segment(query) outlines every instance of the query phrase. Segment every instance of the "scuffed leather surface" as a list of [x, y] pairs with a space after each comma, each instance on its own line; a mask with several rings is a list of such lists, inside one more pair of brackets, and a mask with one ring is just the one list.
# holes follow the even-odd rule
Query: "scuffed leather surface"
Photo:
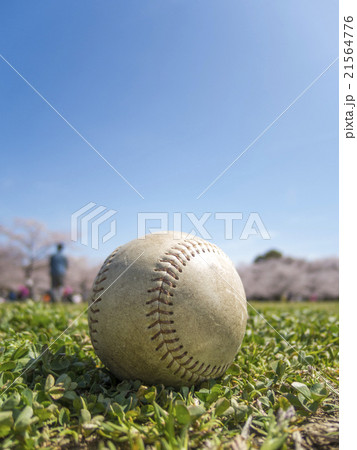
[[94, 281], [89, 312], [89, 323], [92, 342], [96, 353], [109, 370], [119, 378], [139, 379], [148, 385], [161, 383], [171, 386], [190, 385], [222, 375], [233, 360], [243, 340], [247, 318], [246, 300], [243, 285], [231, 260], [216, 246], [202, 239], [185, 235], [180, 239], [175, 239], [172, 232], [168, 234], [152, 234], [119, 247], [107, 258]]

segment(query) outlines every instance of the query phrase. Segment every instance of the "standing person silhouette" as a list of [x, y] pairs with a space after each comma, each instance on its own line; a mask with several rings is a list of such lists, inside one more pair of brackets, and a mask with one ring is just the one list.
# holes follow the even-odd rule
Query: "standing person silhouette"
[[51, 296], [52, 302], [60, 302], [62, 299], [64, 287], [65, 278], [68, 266], [68, 262], [67, 258], [63, 255], [62, 251], [65, 246], [60, 242], [57, 246], [57, 252], [50, 257], [50, 263], [51, 289]]

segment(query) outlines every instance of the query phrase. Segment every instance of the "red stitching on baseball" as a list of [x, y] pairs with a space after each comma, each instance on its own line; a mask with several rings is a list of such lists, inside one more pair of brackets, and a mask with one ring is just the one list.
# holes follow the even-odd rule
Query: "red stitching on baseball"
[[173, 312], [171, 311], [166, 311], [158, 309], [155, 309], [145, 315], [148, 317], [149, 317], [153, 315], [159, 313], [157, 314], [169, 315], [173, 315]]
[[[193, 361], [193, 356], [189, 357], [186, 361], [182, 362], [181, 359], [188, 355], [186, 351], [176, 356], [172, 353], [184, 349], [182, 345], [173, 350], [169, 349], [167, 345], [175, 340], [164, 340], [154, 349], [157, 351], [166, 346], [166, 352], [161, 359], [166, 359], [170, 354], [172, 359], [166, 368], [170, 368], [175, 360], [179, 366], [174, 372], [175, 376], [181, 369], [185, 369], [180, 379], [184, 379], [187, 373], [190, 375], [189, 382], [195, 377], [200, 380], [206, 379], [213, 375], [224, 371], [229, 364], [218, 366], [205, 365], [197, 360], [189, 367], [185, 367]], [[192, 259], [186, 254], [186, 250], [194, 257], [201, 252], [211, 252], [226, 256], [217, 247], [210, 243], [203, 243], [199, 241], [185, 239], [169, 249], [164, 255], [175, 258], [175, 259], [163, 257], [158, 262], [168, 264], [181, 273], [186, 264], [182, 257], [184, 256], [188, 262]], [[158, 297], [150, 300], [145, 303], [149, 305], [157, 302], [157, 308], [148, 312], [145, 316], [151, 316], [157, 313], [159, 318], [147, 327], [151, 329], [159, 325], [159, 330], [150, 340], [155, 340], [160, 336], [176, 333], [176, 330], [162, 328], [162, 325], [172, 325], [175, 321], [170, 321], [160, 320], [160, 314], [167, 315], [171, 312], [160, 310], [159, 306], [160, 302], [169, 306], [173, 306], [173, 302], [168, 302], [166, 298], [161, 298], [161, 294], [172, 297], [175, 295], [168, 289], [177, 285], [171, 286], [169, 281], [166, 277], [152, 279], [152, 281], [161, 281], [161, 286], [149, 289], [148, 292], [159, 292]], [[163, 272], [175, 280], [179, 280], [179, 277], [171, 267], [164, 266], [153, 270], [157, 272]], [[163, 288], [163, 283], [169, 286], [167, 289]], [[180, 252], [178, 255], [174, 250]], [[180, 339], [176, 338], [177, 342]]]
[[198, 363], [199, 365], [199, 361], [196, 361], [193, 365], [187, 368], [188, 371], [192, 371], [192, 369], [194, 369], [197, 365]]
[[202, 373], [202, 375], [206, 373], [209, 368], [211, 367], [209, 363], [206, 368]]
[[160, 281], [164, 284], [166, 284], [170, 286], [171, 287], [176, 288], [176, 284], [175, 284], [171, 281], [166, 278], [162, 277], [157, 277], [159, 278], [154, 278], [150, 281], [156, 282], [154, 281]]
[[174, 362], [174, 360], [173, 358], [169, 364], [168, 364], [167, 368], [170, 368]]
[[149, 324], [148, 329], [150, 329], [156, 326], [157, 325], [162, 324], [166, 325], [164, 324], [172, 324], [175, 322], [172, 320], [161, 320], [159, 319], [157, 320], [150, 325]]
[[96, 293], [100, 292], [104, 290], [104, 287], [98, 288], [93, 287], [92, 290], [95, 294]]
[[[181, 256], [172, 252], [168, 252], [164, 254], [168, 256], [172, 256], [174, 257], [184, 266], [186, 266], [186, 262], [180, 257]], [[187, 258], [188, 262], [189, 261], [191, 260]]]
[[[175, 356], [174, 359], [177, 360], [181, 359], [187, 355], [187, 351], [185, 351], [185, 352], [178, 356]], [[182, 346], [181, 347], [182, 349]]]
[[[195, 252], [192, 251], [192, 247], [194, 246], [189, 246], [183, 242], [181, 242], [177, 244], [179, 246], [173, 247], [173, 248], [177, 250], [182, 254], [183, 254], [188, 261], [192, 260], [191, 259], [191, 256], [194, 257], [196, 256]], [[180, 246], [184, 248], [177, 247]], [[187, 251], [189, 254], [189, 255], [186, 253]]]
[[162, 299], [159, 297], [157, 298], [155, 298], [146, 302], [147, 305], [151, 304], [155, 302], [157, 302], [171, 306], [173, 305], [173, 303], [168, 301], [167, 299]]
[[161, 286], [157, 287], [151, 289], [147, 289], [149, 290], [146, 292], [150, 293], [152, 292], [159, 291], [161, 293], [163, 293], [168, 296], [173, 296], [172, 292], [171, 294], [167, 289], [165, 289]]
[[[157, 351], [164, 345], [175, 343], [179, 341], [179, 338], [173, 338], [175, 339], [168, 340], [164, 340], [157, 346], [155, 350]], [[184, 346], [180, 346], [180, 350], [182, 347]], [[176, 350], [171, 350], [174, 351]]]
[[99, 284], [107, 279], [107, 277], [103, 277], [102, 279], [98, 280], [95, 281], [95, 284]]
[[177, 274], [168, 268], [164, 267], [165, 268], [155, 268], [154, 271], [159, 272], [165, 272], [170, 276], [176, 280], [180, 279], [179, 278]]
[[187, 371], [185, 368], [184, 371], [182, 375], [181, 374], [181, 379], [184, 379], [187, 373]]
[[173, 261], [167, 258], [163, 258], [159, 260], [159, 262], [168, 263], [170, 264], [175, 268], [181, 273], [182, 272], [182, 268]]
[[93, 337], [93, 333], [98, 333], [98, 330], [93, 328], [93, 323], [98, 323], [99, 315], [95, 320], [90, 314], [96, 314], [100, 312], [99, 305], [97, 308], [93, 308], [93, 306], [98, 304], [102, 299], [102, 297], [94, 298], [96, 293], [100, 292], [104, 290], [104, 286], [99, 288], [95, 287], [107, 280], [107, 277], [103, 277], [103, 274], [109, 271], [109, 267], [115, 255], [119, 249], [118, 246], [112, 253], [105, 261], [98, 274], [94, 282], [92, 289], [91, 303], [90, 305], [88, 317], [89, 319], [89, 328], [91, 341], [94, 348], [96, 349], [98, 340]]
[[160, 329], [155, 335], [151, 337], [151, 341], [152, 340], [158, 339], [156, 338], [163, 334], [169, 334], [176, 333], [176, 330], [172, 329], [171, 331], [171, 329], [167, 330], [162, 330], [160, 326]]

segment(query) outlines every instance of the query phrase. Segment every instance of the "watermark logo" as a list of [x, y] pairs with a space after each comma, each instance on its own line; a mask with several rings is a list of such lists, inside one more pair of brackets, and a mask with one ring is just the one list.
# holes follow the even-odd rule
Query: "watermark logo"
[[[112, 209], [107, 210], [106, 206], [98, 206], [95, 202], [91, 202], [73, 213], [71, 216], [71, 241], [80, 242], [82, 245], [89, 246], [93, 249], [99, 249], [100, 233], [100, 226], [108, 221], [113, 216], [118, 212]], [[110, 223], [110, 231], [105, 234], [101, 237], [101, 243], [105, 243], [116, 234], [116, 222], [114, 218]], [[102, 214], [105, 210], [106, 212]]]
[[[186, 223], [186, 229], [191, 228], [189, 235], [194, 236], [199, 235], [204, 239], [209, 240], [213, 237], [209, 231], [207, 222], [211, 219], [222, 221], [224, 229], [224, 239], [229, 240], [234, 239], [234, 221], [243, 221], [243, 228], [239, 236], [239, 240], [246, 240], [251, 236], [258, 236], [265, 240], [270, 240], [271, 237], [258, 212], [250, 212], [244, 221], [243, 213], [239, 212], [204, 212], [199, 218], [192, 212], [182, 213], [176, 211], [173, 215], [173, 221], [174, 239], [182, 239], [182, 225], [183, 219]], [[146, 234], [158, 232], [163, 233], [169, 231], [169, 213], [165, 212], [140, 212], [137, 218], [137, 232], [139, 239], [145, 239]]]
[[[214, 220], [219, 222], [225, 240], [231, 240], [235, 239], [246, 240], [252, 236], [256, 236], [268, 241], [272, 238], [258, 212], [251, 212], [247, 214], [240, 212], [205, 212], [198, 216], [192, 212], [181, 213], [177, 212], [171, 214], [167, 212], [138, 212], [137, 217], [137, 239], [145, 239], [145, 235], [156, 233], [167, 233], [171, 229], [174, 233], [174, 239], [182, 239], [183, 234], [191, 236], [199, 236], [207, 240], [213, 239], [211, 227]], [[95, 202], [91, 202], [76, 211], [71, 215], [71, 240], [98, 250], [100, 243], [105, 243], [116, 235], [116, 219], [108, 220], [118, 212], [116, 210], [108, 209], [104, 206], [98, 206]], [[101, 233], [101, 226], [109, 222], [110, 231], [105, 234]], [[213, 224], [216, 234], [218, 226]]]

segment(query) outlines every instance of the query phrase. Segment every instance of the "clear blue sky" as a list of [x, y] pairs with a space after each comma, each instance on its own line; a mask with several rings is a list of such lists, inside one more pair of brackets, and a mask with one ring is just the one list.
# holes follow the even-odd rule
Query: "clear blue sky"
[[[38, 2], [2, 2], [0, 6], [0, 53], [121, 173], [143, 194], [143, 201], [4, 61], [0, 59], [0, 100], [1, 198], [0, 221], [9, 224], [13, 217], [30, 217], [45, 222], [50, 229], [69, 231], [71, 214], [90, 201], [117, 210], [118, 235], [95, 252], [76, 243], [77, 252], [101, 260], [116, 246], [136, 237], [136, 217], [138, 212], [194, 212], [198, 217], [204, 212], [242, 212], [245, 220], [250, 212], [259, 213], [272, 237], [269, 242], [256, 237], [243, 241], [238, 239], [245, 221], [235, 223], [235, 240], [225, 241], [222, 222], [208, 221], [206, 226], [213, 238], [237, 263], [251, 260], [254, 256], [271, 248], [277, 248], [288, 254], [312, 258], [338, 254], [338, 64], [327, 71], [206, 194], [197, 201], [197, 197], [338, 55], [338, 2], [297, 0], [293, 1], [184, 0], [100, 1], [81, 0], [56, 2], [51, 0]], [[185, 231], [191, 231], [189, 223], [184, 222]]]

